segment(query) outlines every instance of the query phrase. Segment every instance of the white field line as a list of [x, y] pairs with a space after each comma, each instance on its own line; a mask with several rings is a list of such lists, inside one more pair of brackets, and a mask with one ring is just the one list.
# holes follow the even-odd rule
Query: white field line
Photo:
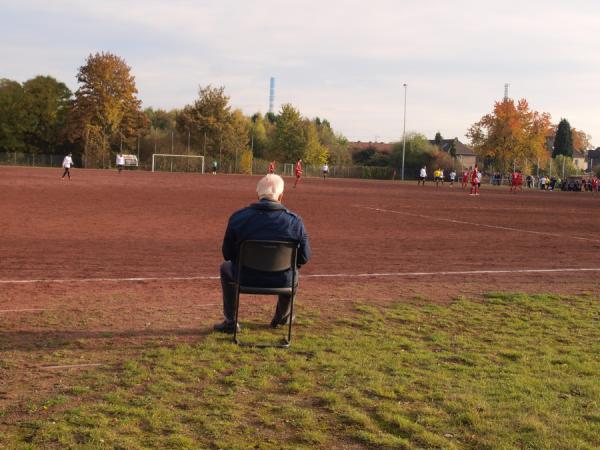
[[78, 283], [99, 282], [133, 282], [156, 281], [184, 281], [207, 280], [219, 280], [220, 276], [190, 276], [188, 277], [137, 277], [115, 278], [82, 278], [78, 279], [74, 278], [68, 279], [32, 279], [10, 280], [0, 280], [0, 284], [24, 284], [47, 283], [73, 283], [80, 282]]
[[21, 312], [35, 312], [46, 311], [49, 309], [41, 308], [30, 308], [28, 309], [10, 309], [0, 310], [0, 313]]
[[[204, 303], [182, 306], [158, 307], [149, 308], [145, 306], [143, 307], [144, 311], [151, 311], [172, 310], [183, 309], [188, 310], [192, 308], [200, 308], [222, 306], [222, 302], [218, 303]], [[83, 309], [75, 306], [71, 308], [47, 308], [25, 309], [8, 309], [0, 310], [0, 314], [5, 313], [39, 312], [56, 311], [65, 311], [69, 310], [78, 311]], [[123, 308], [115, 307], [113, 308], [82, 308], [86, 311], [100, 311], [105, 312], [121, 310]]]
[[571, 239], [600, 243], [599, 239], [590, 238], [571, 235], [538, 231], [520, 229], [518, 228], [495, 225], [485, 224], [460, 220], [444, 218], [401, 211], [391, 210], [360, 205], [352, 205], [353, 207], [382, 212], [403, 215], [431, 220], [440, 221], [458, 224], [475, 226], [510, 231], [516, 231], [521, 233], [525, 233]]
[[[599, 272], [600, 268], [551, 268], [547, 269], [505, 269], [483, 270], [446, 271], [430, 272], [389, 272], [355, 273], [313, 274], [303, 275], [300, 279], [323, 278], [354, 278], [377, 277], [402, 277], [425, 276], [465, 275], [509, 274], [532, 273], [557, 273], [580, 272]], [[154, 281], [185, 281], [208, 280], [219, 280], [219, 276], [192, 276], [188, 277], [150, 277], [146, 278], [142, 277], [128, 278], [93, 278], [71, 279], [44, 279], [0, 280], [0, 284], [23, 284], [46, 283], [70, 283], [111, 282], [131, 282]], [[36, 311], [37, 309], [29, 310], [0, 310], [0, 312], [23, 311]]]

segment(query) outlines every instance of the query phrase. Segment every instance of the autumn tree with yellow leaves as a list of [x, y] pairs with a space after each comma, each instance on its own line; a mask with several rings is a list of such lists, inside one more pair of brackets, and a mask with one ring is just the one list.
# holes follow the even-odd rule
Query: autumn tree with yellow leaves
[[525, 164], [526, 160], [532, 161], [539, 160], [544, 163], [549, 157], [546, 145], [546, 138], [551, 126], [549, 114], [530, 110], [528, 103], [524, 98], [515, 103], [512, 99], [505, 99], [495, 103], [492, 113], [484, 116], [470, 127], [467, 134], [475, 151], [482, 157], [493, 161], [492, 163], [496, 169], [505, 172], [511, 169], [515, 161], [519, 164]]
[[80, 85], [76, 93], [70, 120], [69, 136], [73, 140], [80, 140], [84, 142], [84, 150], [87, 165], [106, 164], [112, 159], [111, 150], [111, 145], [121, 145], [124, 139], [126, 143], [135, 139], [140, 128], [144, 127], [147, 120], [141, 109], [141, 101], [137, 97], [137, 90], [134, 77], [131, 73], [131, 69], [122, 58], [110, 53], [97, 53], [89, 55], [84, 65], [79, 68], [77, 79]]

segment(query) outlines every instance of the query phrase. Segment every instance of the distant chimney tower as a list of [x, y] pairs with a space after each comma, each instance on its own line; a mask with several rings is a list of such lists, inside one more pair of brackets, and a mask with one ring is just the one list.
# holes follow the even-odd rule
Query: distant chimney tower
[[269, 101], [269, 113], [273, 113], [275, 93], [275, 78], [271, 76], [270, 80]]
[[504, 88], [504, 101], [507, 101], [509, 97], [508, 96], [509, 83], [505, 83]]

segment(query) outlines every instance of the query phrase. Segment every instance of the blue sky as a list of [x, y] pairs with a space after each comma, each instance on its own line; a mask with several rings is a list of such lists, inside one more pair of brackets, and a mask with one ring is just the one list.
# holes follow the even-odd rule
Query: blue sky
[[494, 101], [502, 98], [505, 83], [510, 83], [510, 97], [527, 99], [533, 109], [550, 113], [555, 123], [565, 116], [573, 126], [590, 134], [595, 145], [600, 145], [600, 37], [596, 30], [600, 19], [600, 2], [590, 0], [548, 1], [395, 0], [347, 1], [224, 0], [218, 1], [128, 1], [22, 0], [18, 2], [0, 0], [2, 38], [0, 42], [0, 77], [23, 81], [41, 73], [51, 75], [76, 90], [76, 72], [90, 53], [109, 51], [123, 57], [132, 68], [144, 106], [169, 109], [193, 102], [201, 85], [224, 86], [233, 106], [249, 114], [268, 111], [269, 76], [276, 77], [276, 106], [290, 102], [308, 117], [323, 116], [352, 141], [398, 141], [402, 135], [404, 95], [403, 83], [407, 83], [407, 131], [418, 131], [432, 138], [438, 129], [444, 137], [459, 137], [464, 143], [467, 127], [491, 110]]

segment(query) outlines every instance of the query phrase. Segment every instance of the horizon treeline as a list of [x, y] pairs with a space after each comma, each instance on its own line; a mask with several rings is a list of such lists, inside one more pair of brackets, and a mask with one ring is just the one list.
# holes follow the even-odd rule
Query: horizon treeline
[[347, 164], [351, 162], [347, 139], [341, 134], [335, 132], [328, 120], [317, 117], [309, 119], [291, 104], [284, 104], [277, 113], [255, 113], [248, 117], [239, 109], [233, 108], [223, 86], [200, 85], [197, 98], [183, 107], [169, 110], [149, 108], [142, 109], [134, 77], [124, 59], [110, 53], [90, 54], [77, 73], [78, 88], [74, 93], [62, 82], [50, 76], [37, 76], [22, 83], [7, 79], [0, 79], [0, 152], [18, 152], [34, 154], [66, 154], [85, 155], [86, 167], [106, 166], [117, 152], [138, 154], [140, 159], [149, 158], [152, 153], [179, 153], [203, 155], [222, 164], [235, 164], [250, 153], [253, 157], [282, 162], [295, 162], [299, 157], [309, 164], [322, 164], [327, 161], [336, 164]]

